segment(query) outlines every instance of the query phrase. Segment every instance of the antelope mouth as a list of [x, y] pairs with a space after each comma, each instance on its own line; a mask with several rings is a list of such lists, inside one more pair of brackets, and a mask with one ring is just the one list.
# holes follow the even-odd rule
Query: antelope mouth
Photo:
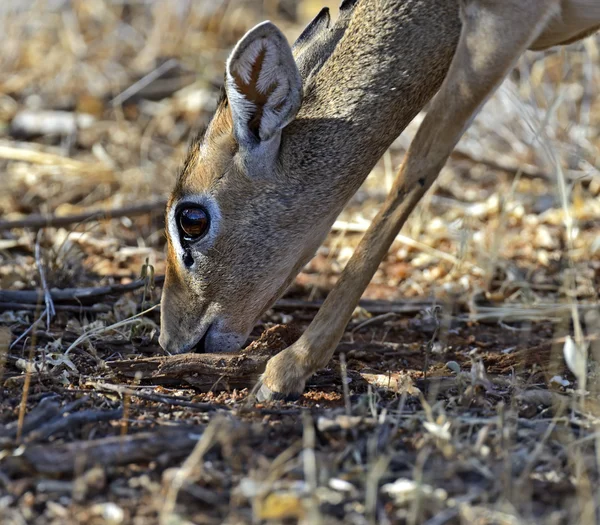
[[209, 325], [200, 339], [194, 346], [193, 344], [191, 351], [194, 353], [208, 353], [206, 347], [206, 343], [209, 332], [212, 326], [212, 325], [213, 324]]

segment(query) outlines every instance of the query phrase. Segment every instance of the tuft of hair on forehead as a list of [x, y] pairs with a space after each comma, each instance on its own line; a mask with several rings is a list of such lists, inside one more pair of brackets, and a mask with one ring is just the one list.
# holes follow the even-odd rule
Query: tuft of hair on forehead
[[233, 123], [231, 111], [227, 97], [223, 87], [215, 113], [203, 137], [201, 142], [205, 144], [223, 135], [233, 133]]
[[233, 156], [237, 150], [237, 144], [233, 136], [231, 117], [225, 101], [219, 108], [209, 126], [202, 137], [198, 137], [191, 143], [176, 182], [175, 188], [173, 193], [179, 197], [191, 193], [203, 192], [210, 188], [228, 169], [232, 161]]

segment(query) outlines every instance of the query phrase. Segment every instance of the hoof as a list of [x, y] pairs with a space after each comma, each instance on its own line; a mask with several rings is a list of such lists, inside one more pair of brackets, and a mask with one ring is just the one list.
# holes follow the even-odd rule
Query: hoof
[[300, 397], [302, 393], [294, 393], [286, 394], [278, 392], [273, 391], [269, 388], [263, 383], [260, 386], [260, 387], [256, 393], [256, 399], [258, 402], [277, 401], [283, 401], [290, 402], [297, 401]]

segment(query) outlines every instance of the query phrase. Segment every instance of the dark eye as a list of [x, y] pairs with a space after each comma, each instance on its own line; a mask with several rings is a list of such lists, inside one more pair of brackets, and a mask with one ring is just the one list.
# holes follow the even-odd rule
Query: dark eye
[[178, 224], [185, 240], [197, 240], [207, 233], [209, 224], [209, 217], [207, 213], [203, 208], [197, 206], [191, 207], [183, 207], [178, 213]]

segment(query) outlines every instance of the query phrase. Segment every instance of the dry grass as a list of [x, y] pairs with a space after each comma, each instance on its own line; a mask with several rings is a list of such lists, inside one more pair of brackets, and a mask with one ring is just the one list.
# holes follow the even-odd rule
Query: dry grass
[[[597, 36], [565, 49], [527, 55], [467, 132], [436, 185], [410, 219], [364, 296], [378, 301], [378, 316], [358, 308], [330, 369], [316, 376], [298, 405], [264, 407], [247, 405], [245, 391], [205, 392], [192, 377], [118, 375], [107, 363], [156, 353], [157, 310], [148, 310], [159, 298], [165, 253], [161, 211], [44, 229], [43, 234], [20, 228], [0, 231], [0, 292], [126, 285], [143, 275], [144, 289], [56, 303], [50, 327], [44, 325], [52, 307], [42, 294], [33, 308], [4, 307], [0, 314], [0, 520], [4, 523], [320, 523], [596, 523], [600, 518], [600, 171], [600, 40]], [[281, 0], [249, 1], [5, 0], [0, 7], [3, 47], [0, 56], [0, 207], [3, 222], [38, 214], [68, 215], [159, 201], [167, 196], [190, 138], [207, 123], [216, 102], [226, 53], [247, 28], [266, 18], [274, 19], [292, 39], [325, 2]], [[313, 304], [330, 289], [381, 201], [421, 116], [388, 151], [344, 212], [324, 246], [299, 277], [287, 297], [299, 300], [297, 308], [274, 307], [255, 330], [253, 338], [275, 324], [292, 322], [304, 328], [314, 313]], [[416, 299], [428, 304], [418, 315], [385, 312], [385, 301], [404, 304]]]

